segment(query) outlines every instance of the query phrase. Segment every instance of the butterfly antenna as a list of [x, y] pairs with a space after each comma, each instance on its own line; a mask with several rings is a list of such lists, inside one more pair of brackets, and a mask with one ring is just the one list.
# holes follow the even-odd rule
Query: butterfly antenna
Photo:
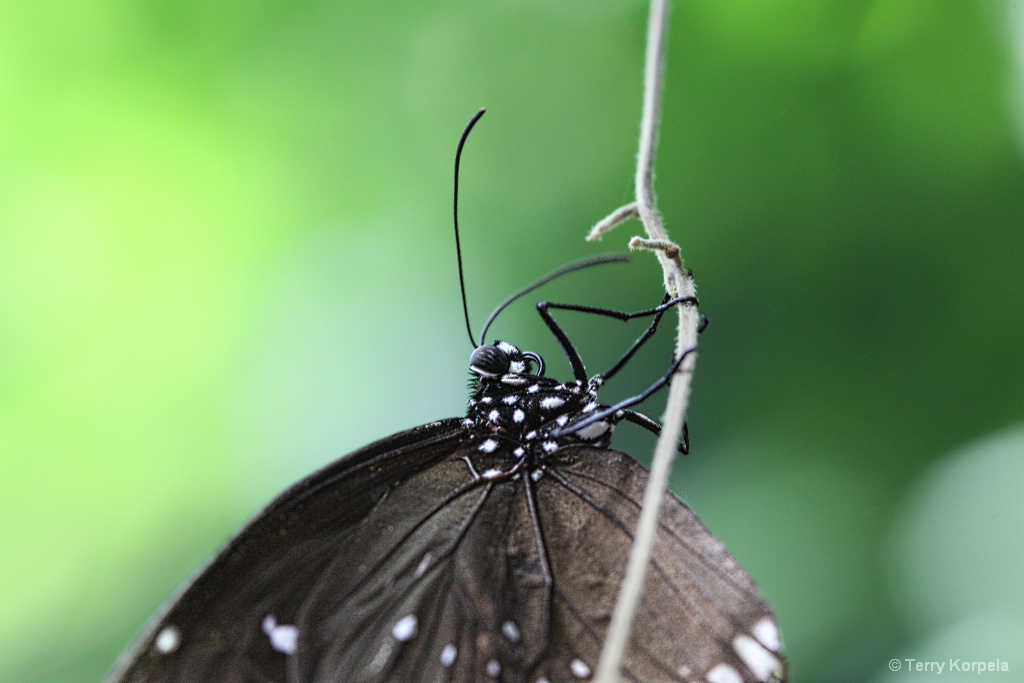
[[555, 279], [571, 272], [595, 266], [609, 263], [626, 262], [630, 260], [628, 256], [620, 254], [608, 254], [580, 260], [562, 267], [546, 275], [542, 278], [505, 299], [488, 317], [483, 327], [480, 338], [480, 345], [483, 345], [489, 327], [500, 313], [512, 303], [527, 294]]
[[459, 281], [467, 333], [474, 348], [477, 346], [474, 340], [469, 319], [464, 277], [458, 221], [458, 201], [459, 171], [462, 151], [469, 134], [475, 125], [484, 114], [486, 109], [482, 108], [470, 119], [460, 138], [456, 152], [454, 174], [454, 203], [453, 214], [457, 261]]

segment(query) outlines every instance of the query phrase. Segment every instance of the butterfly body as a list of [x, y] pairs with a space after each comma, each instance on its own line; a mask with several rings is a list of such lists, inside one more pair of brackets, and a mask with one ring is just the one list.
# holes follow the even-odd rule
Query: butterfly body
[[[466, 418], [444, 420], [396, 434], [342, 458], [285, 491], [242, 530], [155, 620], [109, 679], [118, 682], [342, 683], [503, 681], [509, 683], [564, 683], [589, 679], [596, 665], [638, 516], [647, 472], [629, 456], [607, 448], [621, 410], [574, 430], [575, 425], [608, 409], [596, 401], [600, 380], [561, 382], [543, 376], [542, 359], [499, 341], [477, 349], [471, 362], [475, 385]], [[672, 496], [666, 503], [624, 676], [637, 682], [694, 681], [717, 683], [783, 680], [775, 620], [747, 574], [686, 506]]]

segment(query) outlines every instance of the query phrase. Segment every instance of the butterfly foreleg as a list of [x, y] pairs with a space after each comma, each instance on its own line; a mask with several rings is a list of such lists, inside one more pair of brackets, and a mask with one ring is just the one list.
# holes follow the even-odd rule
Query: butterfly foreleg
[[599, 421], [610, 419], [614, 421], [620, 419], [628, 419], [628, 413], [638, 414], [627, 409], [642, 402], [662, 388], [670, 383], [672, 378], [680, 367], [684, 359], [696, 350], [696, 346], [688, 348], [679, 358], [674, 358], [667, 373], [658, 379], [642, 392], [606, 408], [595, 410], [588, 414], [586, 418], [568, 425], [564, 428], [552, 432], [551, 436], [555, 438], [578, 431]]
[[634, 312], [624, 312], [604, 308], [570, 304], [564, 304], [542, 301], [536, 305], [539, 313], [562, 347], [572, 367], [575, 378], [585, 382], [587, 378], [582, 360], [572, 341], [551, 314], [549, 309], [583, 312], [627, 321], [639, 317], [654, 316], [652, 322], [610, 370], [594, 377], [599, 385], [618, 372], [647, 341], [655, 333], [664, 313], [675, 305], [698, 305], [697, 297], [680, 297], [670, 300], [667, 294], [661, 304], [652, 308]]
[[[632, 410], [622, 410], [622, 419], [637, 425], [656, 435], [660, 435], [663, 426], [658, 422], [643, 414]], [[677, 447], [678, 451], [683, 454], [688, 454], [689, 448], [688, 425], [684, 422], [683, 427], [682, 440]]]

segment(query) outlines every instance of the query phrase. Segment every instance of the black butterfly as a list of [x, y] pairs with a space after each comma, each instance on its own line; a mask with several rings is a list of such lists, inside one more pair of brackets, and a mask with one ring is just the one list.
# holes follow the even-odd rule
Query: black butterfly
[[[253, 519], [154, 620], [110, 676], [110, 682], [245, 683], [465, 682], [564, 683], [592, 678], [635, 528], [648, 473], [628, 455], [608, 448], [614, 425], [625, 419], [657, 432], [656, 422], [628, 408], [667, 383], [682, 357], [645, 393], [611, 407], [599, 404], [596, 392], [654, 332], [663, 313], [675, 305], [697, 305], [693, 299], [678, 299], [635, 314], [543, 303], [537, 308], [565, 350], [576, 378], [564, 384], [545, 376], [541, 357], [501, 341], [475, 348], [470, 364], [473, 389], [466, 418], [446, 419], [393, 435], [356, 451], [292, 486]], [[686, 505], [670, 495], [663, 508], [658, 537], [622, 675], [631, 681], [731, 683], [785, 680], [779, 633], [770, 610], [747, 573]], [[588, 379], [578, 353], [548, 310], [558, 308], [623, 317], [653, 316], [646, 331], [609, 372]], [[501, 305], [568, 271], [617, 258], [603, 258], [565, 267]]]

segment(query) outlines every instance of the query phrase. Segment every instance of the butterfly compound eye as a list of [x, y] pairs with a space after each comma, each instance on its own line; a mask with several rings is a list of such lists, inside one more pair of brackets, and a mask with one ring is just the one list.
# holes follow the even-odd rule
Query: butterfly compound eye
[[483, 377], [493, 377], [507, 373], [510, 367], [510, 359], [507, 353], [495, 346], [485, 345], [475, 349], [471, 357], [470, 364], [471, 371]]

